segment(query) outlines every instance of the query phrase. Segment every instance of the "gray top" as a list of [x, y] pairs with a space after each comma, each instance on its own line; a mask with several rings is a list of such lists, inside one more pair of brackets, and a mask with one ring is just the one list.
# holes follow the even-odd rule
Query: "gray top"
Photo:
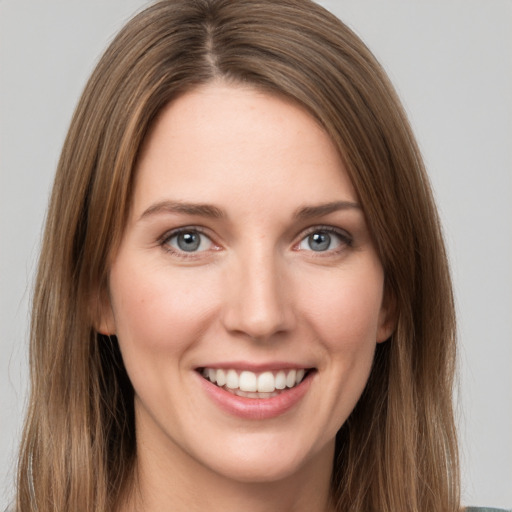
[[512, 512], [512, 509], [500, 509], [496, 508], [480, 507], [466, 507], [465, 512]]

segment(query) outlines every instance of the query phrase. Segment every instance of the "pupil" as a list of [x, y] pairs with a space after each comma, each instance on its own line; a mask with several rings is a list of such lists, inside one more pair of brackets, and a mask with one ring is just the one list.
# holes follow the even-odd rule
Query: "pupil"
[[308, 244], [310, 248], [314, 251], [324, 251], [328, 249], [330, 245], [331, 239], [330, 235], [326, 233], [315, 233], [310, 235], [308, 240]]
[[178, 236], [177, 242], [180, 249], [184, 251], [191, 252], [197, 250], [200, 244], [200, 236], [196, 233], [183, 233]]

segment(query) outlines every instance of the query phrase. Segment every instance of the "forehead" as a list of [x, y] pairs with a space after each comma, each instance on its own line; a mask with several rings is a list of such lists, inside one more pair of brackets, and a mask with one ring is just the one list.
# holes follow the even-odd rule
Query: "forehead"
[[222, 84], [210, 84], [186, 93], [165, 107], [159, 116], [145, 142], [136, 171], [134, 210], [139, 212], [147, 206], [148, 201], [165, 200], [169, 194], [176, 200], [205, 202], [220, 201], [228, 202], [241, 196], [260, 196], [279, 199], [294, 198], [296, 202], [307, 191], [309, 195], [308, 202], [319, 202], [356, 199], [356, 195], [336, 147], [319, 123], [301, 106], [285, 98], [247, 87]]

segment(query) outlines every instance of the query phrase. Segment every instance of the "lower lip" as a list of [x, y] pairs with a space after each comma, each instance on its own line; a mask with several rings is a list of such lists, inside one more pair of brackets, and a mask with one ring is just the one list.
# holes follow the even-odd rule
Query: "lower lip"
[[311, 384], [315, 371], [310, 371], [299, 385], [282, 391], [279, 395], [269, 398], [248, 398], [235, 395], [217, 386], [197, 373], [197, 375], [203, 388], [207, 394], [221, 409], [230, 414], [241, 418], [253, 420], [263, 420], [277, 417], [283, 414], [298, 404], [307, 392]]

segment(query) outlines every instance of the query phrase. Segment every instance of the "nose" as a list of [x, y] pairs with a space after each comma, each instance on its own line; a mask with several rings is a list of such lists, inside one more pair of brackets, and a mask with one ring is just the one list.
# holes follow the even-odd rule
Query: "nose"
[[236, 265], [230, 269], [225, 288], [226, 298], [224, 304], [223, 321], [225, 329], [233, 334], [261, 341], [268, 340], [284, 334], [292, 330], [295, 324], [295, 317], [292, 305], [293, 293], [291, 280], [286, 278], [286, 273], [283, 267], [284, 262], [280, 262], [269, 253], [262, 253], [239, 259]]

